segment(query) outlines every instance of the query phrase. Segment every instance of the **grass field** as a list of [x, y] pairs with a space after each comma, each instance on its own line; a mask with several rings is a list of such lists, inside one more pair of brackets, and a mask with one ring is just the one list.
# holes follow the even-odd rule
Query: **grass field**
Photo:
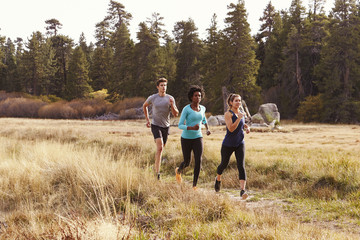
[[171, 134], [163, 156], [161, 181], [157, 181], [152, 172], [155, 150], [152, 136], [144, 121], [100, 121], [48, 120], [1, 118], [0, 126], [0, 239], [360, 239], [360, 125], [348, 125], [300, 124], [293, 122], [282, 122], [282, 129], [278, 131], [255, 131], [246, 136], [246, 165], [250, 197], [245, 201], [240, 200], [239, 196], [236, 164], [233, 156], [228, 169], [224, 172], [221, 192], [216, 194], [213, 189], [213, 183], [220, 160], [220, 149], [225, 130], [223, 126], [212, 127], [212, 135], [204, 137], [204, 156], [197, 191], [192, 190], [192, 164], [184, 173], [184, 183], [180, 185], [175, 182], [174, 169], [182, 160], [180, 141], [181, 130], [171, 126]]

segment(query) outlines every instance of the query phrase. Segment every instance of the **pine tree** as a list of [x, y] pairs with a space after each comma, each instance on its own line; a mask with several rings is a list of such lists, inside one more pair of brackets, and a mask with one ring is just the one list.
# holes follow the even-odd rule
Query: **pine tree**
[[4, 57], [5, 71], [4, 75], [4, 79], [2, 83], [3, 89], [8, 92], [13, 92], [15, 89], [15, 85], [18, 78], [17, 73], [17, 68], [15, 54], [15, 46], [13, 42], [12, 42], [10, 38], [8, 38], [4, 46], [4, 50], [5, 52]]
[[90, 72], [90, 77], [92, 80], [91, 85], [92, 87], [95, 91], [103, 89], [108, 89], [109, 87], [112, 69], [112, 67], [111, 63], [113, 58], [113, 54], [111, 49], [112, 48], [108, 47], [105, 48], [100, 46], [95, 49], [93, 56], [93, 61], [91, 65]]
[[111, 30], [112, 28], [110, 39], [110, 45], [114, 50], [112, 62], [112, 69], [111, 78], [110, 82], [109, 87], [110, 98], [114, 101], [127, 95], [128, 88], [126, 87], [134, 85], [133, 74], [133, 52], [134, 44], [130, 37], [129, 28], [128, 30], [129, 21], [132, 17], [131, 14], [126, 11], [124, 5], [115, 1], [111, 0], [109, 6], [108, 11], [108, 15], [105, 17], [104, 21], [109, 23], [103, 26], [109, 25]]
[[198, 36], [197, 29], [193, 20], [189, 19], [188, 21], [181, 21], [176, 23], [173, 31], [175, 38], [176, 44], [177, 44], [175, 53], [177, 62], [176, 65], [176, 78], [175, 83], [171, 84], [170, 88], [176, 97], [179, 106], [184, 106], [188, 101], [187, 96], [187, 92], [190, 85], [195, 84], [201, 85], [200, 67], [198, 62], [201, 56], [202, 52], [202, 45], [201, 41]]
[[[152, 30], [143, 22], [139, 24], [139, 32], [137, 33], [137, 37], [139, 42], [135, 45], [134, 52], [134, 65], [136, 62], [136, 68], [134, 68], [135, 77], [137, 85], [132, 84], [132, 88], [130, 91], [133, 96], [146, 96], [153, 92], [154, 81], [159, 77], [158, 75], [161, 68], [162, 62], [160, 52], [160, 48], [159, 39], [160, 35], [156, 33], [159, 30]], [[137, 88], [141, 85], [141, 89]]]
[[0, 89], [3, 90], [5, 89], [6, 75], [6, 68], [5, 61], [6, 63], [5, 56], [5, 37], [4, 37], [0, 35]]
[[355, 0], [335, 0], [335, 6], [331, 13], [331, 21], [329, 29], [330, 33], [327, 43], [323, 49], [320, 64], [316, 69], [318, 75], [321, 79], [319, 85], [320, 90], [323, 94], [325, 111], [323, 118], [324, 121], [337, 122], [352, 122], [360, 120], [360, 114], [359, 107], [360, 98], [359, 94], [360, 90], [360, 72], [359, 68], [360, 56], [359, 41], [360, 43], [360, 31], [358, 27], [360, 23], [359, 12]]
[[223, 87], [226, 87], [228, 92], [233, 92], [240, 93], [243, 99], [245, 99], [250, 107], [254, 107], [259, 101], [260, 88], [256, 84], [256, 78], [259, 66], [259, 62], [256, 58], [255, 53], [255, 40], [251, 37], [249, 24], [247, 21], [247, 15], [243, 0], [239, 0], [237, 4], [231, 3], [228, 7], [229, 11], [225, 20], [226, 26], [223, 32], [223, 37], [221, 41], [221, 55], [219, 63], [221, 67], [222, 81]]
[[75, 49], [72, 55], [69, 68], [68, 81], [66, 87], [66, 98], [70, 100], [77, 98], [84, 98], [88, 96], [92, 89], [89, 83], [90, 81], [88, 67], [89, 67], [87, 62], [86, 57], [81, 47], [79, 46], [75, 48]]
[[21, 60], [21, 66], [19, 70], [22, 73], [21, 76], [23, 80], [21, 81], [24, 85], [25, 90], [29, 93], [36, 95], [47, 94], [50, 89], [50, 79], [54, 76], [55, 72], [55, 65], [53, 60], [55, 54], [52, 48], [50, 41], [45, 39], [43, 35], [39, 32], [34, 32], [30, 40], [26, 46], [28, 50], [25, 51]]
[[112, 67], [112, 63], [114, 51], [111, 47], [110, 42], [112, 31], [111, 33], [109, 21], [104, 20], [96, 25], [95, 37], [98, 42], [95, 43], [96, 47], [93, 54], [93, 60], [89, 63], [91, 64], [90, 71], [90, 78], [92, 79], [91, 86], [95, 91], [103, 89], [109, 89], [111, 81]]
[[204, 42], [204, 50], [203, 54], [201, 58], [201, 73], [203, 76], [203, 84], [206, 91], [206, 101], [208, 106], [207, 108], [213, 113], [222, 113], [223, 109], [223, 104], [222, 99], [218, 97], [222, 95], [221, 89], [221, 85], [222, 79], [219, 79], [218, 71], [219, 72], [221, 68], [219, 64], [219, 60], [220, 50], [219, 43], [221, 35], [217, 25], [217, 17], [215, 13], [211, 20], [211, 24], [207, 30], [207, 38]]
[[46, 20], [45, 22], [48, 26], [46, 28], [47, 32], [45, 32], [51, 36], [57, 36], [58, 30], [62, 28], [62, 25], [59, 20], [58, 20], [54, 18], [52, 19]]
[[51, 82], [50, 93], [60, 97], [65, 97], [65, 87], [67, 84], [68, 77], [67, 77], [70, 58], [73, 50], [73, 44], [74, 46], [73, 40], [66, 36], [62, 35], [58, 35], [50, 38], [52, 45], [53, 50], [54, 48], [55, 54], [54, 58], [56, 61], [55, 66], [57, 70], [54, 77]]

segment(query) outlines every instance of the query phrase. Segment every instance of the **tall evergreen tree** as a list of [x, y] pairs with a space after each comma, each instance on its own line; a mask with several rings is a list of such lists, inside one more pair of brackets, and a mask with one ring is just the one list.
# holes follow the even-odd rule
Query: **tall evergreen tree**
[[59, 20], [58, 20], [54, 18], [52, 19], [46, 20], [45, 22], [48, 26], [46, 28], [47, 32], [45, 32], [51, 36], [57, 36], [58, 30], [62, 28], [62, 25]]
[[5, 61], [6, 63], [5, 54], [5, 37], [4, 37], [0, 35], [0, 89], [3, 90], [5, 89], [6, 70], [6, 66]]
[[111, 31], [109, 22], [104, 20], [96, 25], [95, 37], [98, 42], [95, 43], [96, 47], [93, 54], [93, 60], [89, 63], [91, 64], [90, 71], [90, 77], [92, 80], [91, 85], [94, 90], [109, 89], [111, 80], [112, 68], [113, 53], [113, 49], [110, 44], [111, 36]]
[[[256, 52], [256, 57], [260, 62], [259, 73], [257, 77], [257, 84], [261, 86], [265, 90], [266, 90], [275, 85], [276, 71], [280, 71], [279, 65], [279, 61], [281, 58], [282, 50], [283, 46], [279, 46], [280, 39], [282, 28], [282, 20], [279, 12], [276, 12], [274, 7], [270, 1], [264, 10], [263, 15], [259, 20], [262, 22], [259, 32], [255, 38], [258, 44]], [[276, 69], [273, 67], [277, 65]]]
[[[137, 37], [139, 42], [135, 45], [134, 52], [134, 60], [136, 64], [136, 68], [133, 69], [135, 73], [134, 77], [136, 80], [137, 85], [131, 84], [134, 88], [129, 91], [133, 94], [131, 95], [145, 96], [149, 95], [153, 90], [154, 81], [160, 76], [158, 76], [163, 62], [161, 58], [160, 52], [159, 35], [155, 32], [159, 30], [152, 30], [143, 22], [139, 24], [139, 32], [137, 33]], [[141, 85], [141, 89], [137, 88]]]
[[170, 86], [175, 82], [176, 76], [176, 54], [175, 52], [176, 44], [173, 39], [172, 39], [168, 36], [166, 36], [164, 40], [165, 40], [165, 44], [164, 45], [160, 47], [160, 59], [162, 59], [163, 63], [160, 70], [159, 71], [159, 76], [165, 77], [168, 81]]
[[208, 109], [213, 113], [221, 113], [223, 110], [223, 103], [221, 98], [218, 97], [222, 94], [221, 90], [222, 84], [221, 86], [222, 79], [219, 77], [218, 73], [221, 68], [219, 64], [219, 60], [220, 50], [219, 43], [221, 35], [217, 25], [217, 17], [215, 13], [211, 20], [211, 24], [207, 30], [207, 37], [204, 42], [204, 50], [203, 54], [201, 58], [201, 72], [203, 76], [203, 84], [206, 91], [206, 99], [208, 103]]
[[90, 82], [89, 73], [88, 69], [89, 67], [86, 57], [81, 47], [82, 46], [77, 46], [74, 51], [69, 65], [69, 69], [68, 80], [66, 87], [66, 98], [70, 100], [76, 98], [84, 98], [88, 96], [92, 89], [89, 83]]
[[115, 1], [111, 0], [109, 4], [108, 13], [104, 20], [105, 21], [109, 22], [110, 27], [113, 31], [111, 33], [110, 44], [114, 51], [112, 63], [112, 67], [111, 80], [109, 86], [109, 92], [113, 101], [114, 100], [123, 97], [127, 94], [127, 87], [134, 83], [133, 78], [133, 52], [134, 44], [130, 37], [129, 28], [128, 30], [129, 21], [132, 17], [131, 14], [126, 11], [124, 5]]
[[345, 122], [360, 121], [360, 115], [359, 107], [360, 103], [360, 73], [359, 69], [360, 55], [359, 43], [360, 41], [360, 31], [358, 27], [360, 23], [359, 12], [355, 0], [335, 0], [335, 6], [332, 10], [331, 15], [332, 19], [329, 28], [330, 34], [326, 44], [323, 49], [320, 63], [316, 70], [320, 78], [319, 85], [320, 90], [323, 94], [325, 111], [323, 118], [324, 121], [337, 122]]
[[323, 8], [324, 1], [314, 0], [312, 4], [313, 6], [304, 22], [304, 30], [302, 42], [302, 51], [301, 55], [302, 63], [302, 76], [303, 80], [304, 92], [305, 96], [314, 95], [318, 94], [318, 90], [316, 84], [317, 78], [314, 71], [315, 67], [319, 64], [321, 55], [322, 49], [325, 44], [325, 40], [328, 35], [328, 28], [329, 20], [324, 11]]
[[43, 35], [39, 32], [33, 33], [31, 38], [26, 46], [28, 50], [24, 52], [21, 68], [20, 70], [22, 74], [23, 82], [25, 86], [26, 91], [34, 95], [47, 94], [50, 88], [50, 81], [51, 77], [55, 74], [55, 69], [53, 61], [54, 55], [53, 50], [51, 46], [51, 42], [46, 40]]
[[54, 77], [51, 82], [50, 93], [61, 97], [65, 97], [65, 87], [67, 84], [68, 77], [67, 77], [70, 58], [73, 48], [74, 43], [72, 39], [66, 36], [62, 35], [58, 35], [50, 38], [52, 45], [55, 52], [56, 66], [57, 71]]
[[304, 6], [302, 6], [302, 0], [293, 0], [291, 4], [289, 16], [289, 30], [286, 48], [284, 50], [285, 58], [283, 63], [282, 70], [279, 76], [281, 84], [281, 93], [279, 107], [282, 112], [282, 114], [285, 118], [294, 117], [298, 106], [305, 96], [303, 78], [302, 57], [304, 28], [305, 10]]
[[200, 67], [198, 62], [201, 56], [202, 48], [202, 44], [200, 38], [199, 40], [197, 29], [193, 20], [189, 19], [188, 21], [181, 21], [176, 23], [173, 31], [177, 45], [176, 50], [176, 58], [177, 62], [176, 67], [176, 79], [174, 83], [170, 87], [171, 91], [172, 89], [180, 107], [185, 105], [184, 104], [188, 102], [187, 95], [187, 90], [190, 84], [201, 84]]
[[244, 0], [239, 0], [237, 4], [231, 3], [228, 7], [229, 11], [225, 20], [226, 27], [223, 32], [223, 37], [221, 43], [221, 55], [219, 63], [221, 67], [222, 77], [222, 85], [227, 88], [228, 91], [240, 93], [241, 95], [247, 102], [250, 107], [254, 107], [258, 103], [259, 99], [260, 88], [256, 84], [256, 78], [259, 66], [259, 62], [256, 58], [255, 51], [255, 40], [251, 37], [249, 24], [247, 21], [247, 14], [245, 8]]
[[16, 60], [16, 48], [14, 43], [12, 42], [10, 38], [8, 38], [6, 43], [5, 46], [5, 59], [6, 71], [5, 75], [6, 75], [4, 83], [4, 90], [8, 92], [12, 92], [16, 90], [16, 86], [18, 85], [18, 72]]

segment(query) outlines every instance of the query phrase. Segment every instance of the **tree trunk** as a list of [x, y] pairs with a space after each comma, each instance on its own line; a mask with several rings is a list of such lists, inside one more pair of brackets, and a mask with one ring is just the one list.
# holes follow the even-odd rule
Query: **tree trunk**
[[299, 51], [296, 51], [296, 78], [299, 90], [299, 95], [300, 99], [302, 99], [304, 95], [304, 91], [301, 78], [301, 69], [299, 63]]
[[350, 68], [348, 67], [346, 67], [344, 77], [344, 86], [345, 96], [347, 100], [350, 96], [350, 91], [349, 80]]
[[224, 109], [224, 113], [228, 110], [227, 99], [230, 93], [228, 91], [225, 85], [224, 87], [223, 85], [222, 90], [223, 103]]

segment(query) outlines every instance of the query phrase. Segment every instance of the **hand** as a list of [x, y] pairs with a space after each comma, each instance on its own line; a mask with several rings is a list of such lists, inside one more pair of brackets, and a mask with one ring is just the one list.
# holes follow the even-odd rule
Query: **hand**
[[208, 137], [211, 133], [210, 130], [207, 130], [206, 134]]
[[246, 128], [246, 133], [249, 134], [250, 132], [250, 127]]
[[151, 125], [150, 121], [147, 121], [146, 125], [149, 129]]
[[173, 98], [170, 97], [169, 100], [170, 105], [173, 106], [174, 102]]
[[196, 126], [188, 127], [189, 130], [198, 130], [199, 128], [199, 124], [194, 125]]

